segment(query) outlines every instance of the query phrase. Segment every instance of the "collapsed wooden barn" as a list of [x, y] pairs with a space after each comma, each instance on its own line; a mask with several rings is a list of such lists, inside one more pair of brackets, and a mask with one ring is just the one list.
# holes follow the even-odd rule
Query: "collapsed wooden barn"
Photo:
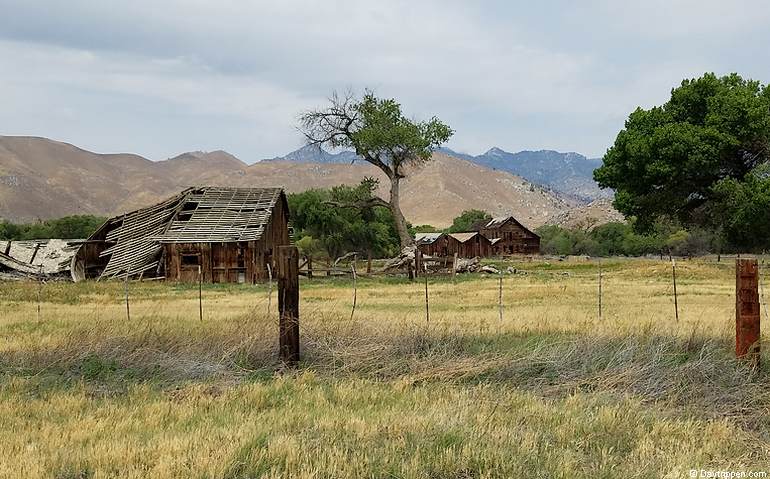
[[498, 239], [494, 245], [494, 252], [499, 255], [510, 254], [539, 254], [540, 250], [540, 237], [536, 234], [524, 226], [512, 216], [494, 218], [480, 222], [475, 224], [472, 229], [480, 233], [489, 239]]
[[202, 281], [209, 283], [253, 283], [266, 280], [270, 274], [268, 268], [274, 268], [273, 254], [278, 246], [290, 244], [288, 222], [289, 212], [285, 194], [281, 188], [253, 188], [195, 187], [186, 190], [158, 204], [109, 219], [85, 241], [72, 259], [71, 270], [73, 280], [119, 278], [162, 278], [173, 281], [192, 282]]

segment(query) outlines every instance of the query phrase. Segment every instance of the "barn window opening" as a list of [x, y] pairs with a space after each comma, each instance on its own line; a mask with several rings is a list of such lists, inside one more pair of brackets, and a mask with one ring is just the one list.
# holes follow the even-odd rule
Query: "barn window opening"
[[196, 266], [200, 265], [200, 254], [181, 254], [181, 266]]

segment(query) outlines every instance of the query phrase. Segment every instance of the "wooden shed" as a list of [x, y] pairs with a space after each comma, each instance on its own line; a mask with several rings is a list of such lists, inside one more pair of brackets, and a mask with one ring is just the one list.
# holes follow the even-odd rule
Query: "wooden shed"
[[495, 254], [539, 254], [540, 250], [540, 237], [536, 234], [524, 226], [512, 216], [495, 218], [475, 224], [473, 228], [489, 239], [500, 239], [494, 244]]
[[417, 247], [423, 255], [438, 257], [445, 257], [449, 255], [449, 239], [448, 235], [438, 232], [440, 233], [417, 233], [415, 236], [415, 243]]
[[476, 232], [466, 232], [462, 233], [452, 233], [447, 235], [448, 239], [448, 254], [452, 255], [456, 252], [460, 258], [486, 257], [491, 256], [493, 252], [492, 245], [486, 237]]
[[268, 265], [274, 269], [273, 254], [277, 246], [290, 244], [288, 221], [288, 204], [283, 190], [279, 188], [250, 188], [197, 187], [188, 189], [156, 205], [109, 219], [84, 243], [73, 258], [71, 268], [73, 280], [113, 278], [163, 278], [174, 281], [198, 282], [199, 276], [203, 282], [218, 283], [252, 283], [268, 279]]

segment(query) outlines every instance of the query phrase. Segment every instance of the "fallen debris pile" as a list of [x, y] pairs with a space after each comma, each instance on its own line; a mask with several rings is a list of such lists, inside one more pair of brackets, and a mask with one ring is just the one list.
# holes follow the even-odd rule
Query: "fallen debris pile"
[[68, 277], [71, 259], [79, 247], [81, 240], [43, 239], [39, 240], [17, 241], [0, 241], [0, 279], [21, 279], [33, 277], [54, 277], [59, 276]]

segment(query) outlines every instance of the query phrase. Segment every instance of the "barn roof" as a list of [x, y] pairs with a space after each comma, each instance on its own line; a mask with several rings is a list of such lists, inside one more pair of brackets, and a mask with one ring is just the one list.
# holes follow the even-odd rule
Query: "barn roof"
[[478, 231], [485, 229], [493, 229], [501, 227], [508, 222], [512, 222], [519, 226], [533, 235], [538, 236], [532, 230], [523, 224], [514, 217], [512, 216], [502, 216], [500, 217], [496, 217], [488, 220], [484, 220], [474, 223], [471, 229]]
[[450, 233], [449, 236], [455, 239], [461, 243], [463, 243], [469, 240], [478, 235], [480, 234], [476, 232], [464, 232], [462, 233]]
[[431, 244], [438, 240], [444, 234], [440, 232], [434, 232], [430, 233], [415, 233], [415, 242], [419, 245]]
[[281, 188], [192, 187], [158, 204], [111, 218], [91, 236], [89, 240], [104, 238], [104, 242], [111, 245], [99, 253], [99, 257], [110, 257], [100, 278], [139, 274], [158, 267], [163, 243], [188, 242], [224, 243], [229, 242], [252, 241], [260, 239], [270, 218], [273, 208], [279, 200], [286, 201]]

